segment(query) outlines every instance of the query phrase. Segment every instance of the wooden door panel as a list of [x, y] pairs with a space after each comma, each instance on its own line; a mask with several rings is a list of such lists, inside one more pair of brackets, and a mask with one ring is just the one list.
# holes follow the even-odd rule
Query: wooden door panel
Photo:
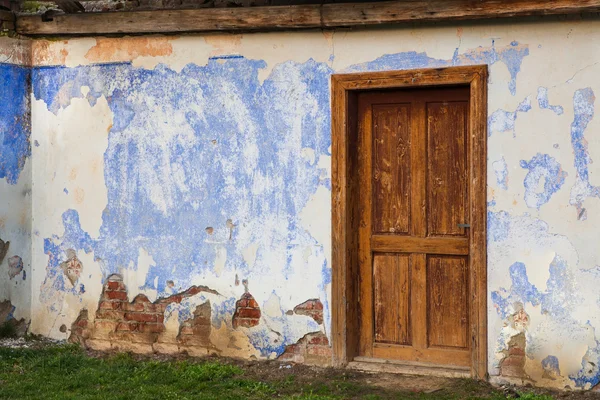
[[467, 136], [468, 102], [427, 102], [427, 208], [428, 236], [466, 236], [466, 229], [457, 226], [466, 222], [468, 198], [467, 169]]
[[373, 186], [373, 233], [384, 233], [408, 234], [410, 225], [410, 123], [410, 104], [387, 104], [385, 105], [374, 105], [372, 109], [373, 117], [373, 159], [372, 164]]
[[374, 306], [374, 339], [376, 343], [385, 343], [409, 345], [411, 341], [410, 306], [410, 267], [409, 256], [405, 254], [381, 254], [375, 253], [373, 258]]
[[468, 266], [467, 257], [447, 256], [427, 256], [428, 327], [428, 343], [430, 347], [446, 347], [468, 349], [469, 345], [468, 335], [469, 303], [469, 295]]
[[413, 347], [379, 343], [375, 343], [373, 348], [372, 357], [376, 358], [389, 359], [404, 360], [412, 362], [420, 362], [424, 363], [449, 365], [463, 367], [467, 367], [471, 365], [471, 355], [469, 349], [460, 349], [436, 348], [420, 349]]
[[453, 89], [362, 93], [358, 97], [359, 123], [358, 157], [359, 175], [359, 222], [358, 226], [360, 283], [359, 288], [360, 319], [359, 354], [366, 357], [387, 358], [461, 366], [470, 366], [469, 313], [469, 241], [468, 230], [457, 225], [467, 223], [469, 194], [467, 120], [469, 108], [468, 89]]
[[440, 254], [467, 255], [469, 251], [469, 245], [468, 238], [440, 237], [427, 237], [423, 238], [417, 237], [400, 237], [388, 235], [373, 235], [371, 238], [371, 247], [373, 251], [382, 252], [422, 253], [431, 254]]

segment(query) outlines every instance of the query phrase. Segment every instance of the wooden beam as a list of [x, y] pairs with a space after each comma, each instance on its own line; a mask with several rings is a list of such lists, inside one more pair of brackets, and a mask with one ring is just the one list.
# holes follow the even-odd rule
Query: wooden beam
[[17, 33], [24, 35], [79, 35], [200, 32], [221, 31], [258, 31], [311, 28], [330, 28], [402, 23], [418, 21], [448, 21], [546, 15], [562, 15], [589, 12], [600, 12], [600, 0], [405, 0], [397, 1], [354, 3], [339, 3], [319, 5], [307, 5], [181, 10], [166, 10], [76, 14], [72, 15], [57, 15], [43, 21], [41, 16], [18, 16], [16, 24]]
[[15, 14], [11, 11], [4, 10], [0, 10], [0, 33], [5, 32], [14, 31], [15, 29]]

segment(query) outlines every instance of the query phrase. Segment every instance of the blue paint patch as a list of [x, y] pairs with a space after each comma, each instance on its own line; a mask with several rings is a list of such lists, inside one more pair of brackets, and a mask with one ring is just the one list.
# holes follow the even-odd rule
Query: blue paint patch
[[574, 114], [574, 119], [571, 125], [571, 142], [573, 149], [575, 158], [574, 163], [577, 173], [576, 182], [571, 191], [570, 204], [576, 205], [579, 215], [582, 215], [582, 204], [587, 197], [600, 197], [600, 187], [591, 185], [589, 181], [589, 165], [592, 161], [588, 152], [588, 143], [585, 138], [584, 133], [588, 125], [594, 117], [594, 112], [595, 94], [591, 88], [584, 88], [576, 91], [573, 98]]
[[451, 60], [436, 59], [428, 56], [423, 52], [418, 53], [413, 51], [393, 54], [387, 54], [369, 62], [354, 65], [348, 68], [346, 72], [378, 71], [387, 70], [392, 70], [413, 69], [426, 67], [435, 68], [451, 66], [464, 65], [485, 64], [492, 65], [498, 62], [504, 63], [509, 71], [511, 78], [509, 85], [509, 89], [512, 95], [516, 95], [516, 80], [522, 64], [523, 58], [529, 55], [529, 48], [525, 45], [521, 45], [516, 42], [511, 43], [511, 45], [500, 48], [495, 47], [495, 43], [492, 41], [492, 47], [480, 47], [469, 50], [460, 55], [458, 47]]
[[562, 106], [550, 105], [548, 97], [548, 89], [545, 87], [539, 87], [537, 96], [538, 104], [541, 109], [548, 109], [552, 111], [558, 115], [562, 115], [564, 111]]
[[524, 113], [531, 110], [531, 100], [528, 95], [518, 106], [514, 112], [503, 110], [496, 110], [488, 117], [488, 136], [491, 136], [495, 132], [504, 132], [513, 131], [513, 137], [516, 137], [515, 124], [519, 113]]
[[503, 156], [501, 159], [493, 162], [492, 165], [495, 174], [498, 186], [506, 191], [508, 188], [508, 174], [507, 165]]
[[543, 370], [551, 375], [560, 376], [560, 371], [558, 358], [550, 355], [543, 359], [541, 363]]
[[[524, 198], [528, 207], [538, 209], [549, 201], [553, 194], [557, 192], [564, 184], [567, 173], [563, 171], [561, 165], [554, 158], [547, 154], [542, 154], [538, 153], [529, 161], [521, 160], [520, 165], [523, 168], [529, 170], [524, 180], [525, 192]], [[543, 190], [539, 191], [540, 182], [543, 180]]]
[[[236, 274], [252, 283], [272, 273], [282, 274], [282, 282], [298, 271], [297, 256], [305, 248], [312, 248], [315, 271], [327, 321], [331, 313], [326, 296], [332, 272], [322, 245], [304, 227], [299, 215], [320, 187], [331, 188], [331, 181], [317, 164], [305, 162], [300, 149], [312, 149], [316, 159], [330, 156], [331, 134], [329, 82], [333, 71], [327, 64], [310, 60], [304, 63], [286, 62], [276, 66], [262, 84], [257, 77], [267, 63], [238, 56], [211, 58], [205, 66], [189, 64], [179, 73], [163, 65], [147, 70], [122, 63], [75, 67], [35, 67], [32, 73], [34, 98], [45, 102], [53, 114], [68, 106], [73, 98], [83, 98], [82, 86], [90, 89], [85, 97], [92, 107], [101, 96], [105, 98], [114, 116], [104, 160], [108, 202], [103, 214], [99, 237], [93, 239], [81, 229], [77, 212], [71, 209], [63, 214], [64, 236], [44, 238], [44, 250], [48, 256], [47, 275], [40, 298], [52, 308], [54, 292], [68, 292], [60, 266], [68, 249], [90, 252], [99, 260], [104, 278], [125, 268], [136, 269], [140, 248], [144, 248], [154, 262], [145, 278], [145, 286], [166, 293], [169, 280], [183, 284], [194, 278], [213, 274], [217, 249], [225, 250], [227, 255], [223, 273]], [[529, 53], [526, 47], [515, 43], [503, 48], [479, 48], [446, 60], [436, 60], [423, 53], [410, 52], [384, 56], [370, 63], [351, 66], [348, 71], [397, 69], [504, 62], [511, 73], [510, 89], [513, 93], [522, 58]], [[261, 324], [248, 330], [250, 341], [263, 355], [280, 354], [298, 338], [287, 315], [278, 320], [281, 332], [274, 332]], [[229, 298], [213, 306], [212, 325], [230, 324], [235, 307], [235, 299]], [[490, 238], [503, 241], [508, 233], [508, 217], [498, 212], [490, 221]], [[241, 253], [252, 243], [258, 244], [255, 263], [249, 266]], [[306, 333], [320, 330], [320, 326], [313, 321], [307, 323]], [[522, 104], [518, 112], [526, 112], [528, 104]], [[213, 227], [215, 233], [208, 235], [205, 227]]]
[[0, 179], [6, 179], [9, 184], [17, 184], [20, 173], [24, 167], [26, 159], [31, 155], [30, 137], [31, 133], [30, 122], [30, 103], [29, 98], [31, 78], [31, 70], [26, 67], [0, 63], [0, 101], [2, 105], [0, 109]]
[[576, 374], [569, 376], [575, 383], [575, 386], [579, 388], [592, 388], [600, 383], [600, 342], [596, 340], [596, 347], [590, 347], [583, 358], [581, 370]]
[[508, 237], [510, 227], [510, 223], [511, 219], [509, 214], [505, 211], [496, 212], [488, 211], [487, 218], [488, 238], [488, 242], [494, 241], [497, 242], [506, 240]]

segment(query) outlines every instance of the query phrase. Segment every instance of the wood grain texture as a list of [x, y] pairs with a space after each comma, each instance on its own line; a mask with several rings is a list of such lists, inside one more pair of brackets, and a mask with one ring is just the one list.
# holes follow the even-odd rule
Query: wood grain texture
[[428, 236], [466, 236], [466, 228], [460, 228], [458, 224], [468, 223], [467, 216], [468, 197], [467, 136], [468, 101], [461, 102], [428, 102], [427, 107], [427, 177], [426, 181], [427, 189], [427, 204]]
[[3, 32], [10, 31], [14, 31], [15, 27], [15, 22], [16, 18], [14, 13], [11, 11], [4, 10], [0, 10], [0, 28]]
[[381, 254], [376, 253], [373, 258], [374, 306], [374, 339], [376, 343], [385, 343], [410, 345], [411, 341], [410, 306], [410, 270], [409, 255]]
[[469, 319], [469, 279], [468, 266], [466, 257], [431, 256], [427, 258], [427, 298], [428, 343], [429, 347], [446, 347], [467, 349], [470, 344], [468, 323]]
[[[357, 346], [363, 319], [356, 314], [364, 297], [373, 295], [362, 288], [363, 273], [358, 253], [352, 250], [360, 247], [358, 231], [363, 224], [356, 205], [364, 188], [362, 179], [353, 180], [364, 158], [359, 159], [360, 149], [357, 124], [348, 114], [353, 105], [349, 99], [356, 99], [363, 90], [401, 88], [413, 90], [420, 87], [466, 85], [469, 89], [468, 156], [468, 179], [470, 183], [468, 217], [471, 227], [468, 231], [468, 273], [470, 287], [469, 334], [470, 345], [468, 349], [428, 347], [427, 340], [412, 338], [412, 346], [381, 343], [373, 343], [369, 351], [370, 357], [420, 360], [427, 363], [443, 363], [471, 368], [472, 377], [484, 379], [487, 373], [487, 338], [486, 223], [486, 170], [487, 66], [445, 68], [336, 75], [332, 76], [332, 135], [333, 177], [332, 188], [333, 236], [332, 329], [334, 360], [335, 365], [343, 365], [362, 353], [362, 344]], [[427, 291], [427, 253], [411, 253], [411, 305], [414, 313], [422, 296], [418, 296], [419, 286], [422, 293]], [[411, 333], [427, 331], [427, 319], [421, 318], [413, 321]], [[411, 212], [427, 216], [424, 204], [412, 203]], [[411, 151], [418, 147], [425, 149], [427, 143], [411, 140]], [[425, 191], [411, 188], [411, 195], [426, 197]], [[425, 122], [411, 125], [411, 129], [425, 129]], [[396, 235], [376, 235], [371, 238], [371, 247], [378, 236], [400, 236]], [[411, 154], [411, 168], [419, 163]], [[460, 237], [428, 238], [465, 240]], [[372, 263], [368, 283], [372, 286]], [[426, 310], [426, 302], [421, 301], [421, 310]], [[413, 215], [411, 219], [411, 230], [415, 224]], [[410, 178], [415, 179], [414, 170]]]
[[358, 213], [359, 217], [358, 228], [358, 261], [360, 272], [359, 276], [360, 288], [359, 293], [360, 319], [360, 336], [359, 355], [372, 356], [373, 333], [373, 274], [372, 253], [370, 243], [372, 231], [372, 173], [373, 115], [373, 109], [371, 101], [363, 96], [359, 95], [358, 100], [358, 167], [359, 185], [360, 189], [357, 200], [359, 207]]
[[212, 31], [256, 31], [311, 28], [328, 28], [403, 23], [418, 21], [430, 22], [542, 15], [561, 15], [600, 11], [600, 0], [522, 0], [518, 1], [484, 0], [407, 0], [395, 1], [307, 5], [176, 10], [135, 11], [123, 12], [70, 14], [53, 16], [49, 21], [42, 21], [41, 16], [20, 16], [17, 20], [17, 32], [24, 35], [83, 35], [106, 34], [205, 32]]
[[373, 235], [371, 239], [371, 247], [373, 251], [382, 252], [399, 252], [414, 253], [437, 254], [465, 255], [469, 254], [469, 242], [468, 238], [438, 237], [429, 237], [425, 238], [417, 237], [408, 237], [388, 235]]
[[373, 165], [372, 169], [373, 185], [373, 233], [383, 233], [408, 234], [410, 230], [410, 176], [411, 172], [410, 163], [410, 104], [389, 104], [387, 105], [373, 105]]

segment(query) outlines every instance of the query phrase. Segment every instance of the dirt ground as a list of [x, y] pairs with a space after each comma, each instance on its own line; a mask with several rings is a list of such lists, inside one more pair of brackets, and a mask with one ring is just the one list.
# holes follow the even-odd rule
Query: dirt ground
[[[557, 399], [573, 400], [577, 399], [590, 400], [600, 400], [600, 392], [594, 391], [563, 391], [535, 388], [531, 386], [519, 387], [511, 385], [496, 387], [487, 382], [464, 379], [397, 374], [364, 372], [352, 370], [335, 368], [325, 368], [301, 364], [287, 363], [276, 361], [251, 361], [229, 358], [211, 356], [197, 360], [215, 359], [221, 363], [239, 366], [244, 370], [247, 378], [263, 382], [284, 381], [293, 376], [295, 385], [318, 385], [325, 382], [338, 381], [351, 383], [355, 388], [366, 388], [364, 395], [380, 392], [371, 388], [379, 388], [383, 392], [408, 392], [428, 394], [441, 393], [451, 393], [461, 398], [483, 398], [500, 392], [508, 398], [520, 398], [519, 393], [525, 392]], [[194, 358], [184, 354], [173, 355], [156, 354], [152, 355], [133, 355], [139, 360], [158, 360], [162, 361], [189, 360]], [[89, 357], [108, 357], [110, 353], [87, 350]], [[357, 398], [361, 396], [358, 392]]]

